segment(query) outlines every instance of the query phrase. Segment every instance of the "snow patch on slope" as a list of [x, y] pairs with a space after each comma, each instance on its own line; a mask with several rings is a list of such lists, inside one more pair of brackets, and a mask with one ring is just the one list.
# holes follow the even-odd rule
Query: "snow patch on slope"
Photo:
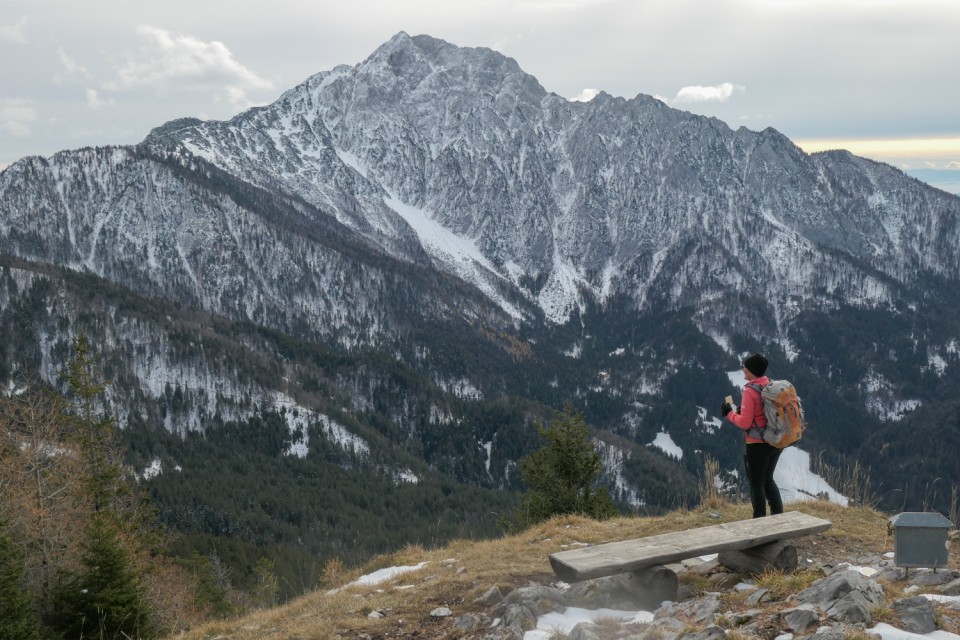
[[659, 431], [653, 442], [647, 445], [652, 446], [659, 449], [669, 456], [679, 460], [683, 459], [683, 450], [674, 442], [669, 434], [664, 431]]
[[404, 203], [392, 193], [384, 202], [407, 222], [417, 234], [421, 244], [428, 253], [450, 271], [465, 281], [475, 285], [488, 297], [514, 318], [520, 320], [524, 317], [523, 313], [503, 297], [491, 281], [502, 278], [496, 268], [481, 252], [474, 241], [460, 237], [432, 219], [427, 211]]
[[831, 502], [845, 506], [849, 503], [848, 498], [842, 495], [831, 487], [823, 478], [815, 474], [811, 470], [809, 453], [794, 446], [783, 449], [775, 471], [774, 478], [780, 490], [782, 499], [784, 503], [818, 499], [824, 496]]

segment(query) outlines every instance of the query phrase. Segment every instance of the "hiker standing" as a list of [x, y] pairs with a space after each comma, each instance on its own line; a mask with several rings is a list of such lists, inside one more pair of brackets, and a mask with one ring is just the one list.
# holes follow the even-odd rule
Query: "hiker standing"
[[761, 395], [755, 386], [764, 387], [770, 382], [765, 374], [768, 364], [767, 358], [758, 352], [743, 360], [742, 367], [747, 384], [743, 389], [740, 408], [735, 411], [727, 401], [722, 404], [721, 411], [725, 419], [744, 431], [746, 446], [745, 460], [751, 492], [751, 498], [754, 519], [766, 516], [766, 507], [769, 502], [771, 514], [783, 513], [783, 506], [779, 489], [774, 480], [774, 472], [782, 450], [765, 442], [760, 431], [766, 424]]

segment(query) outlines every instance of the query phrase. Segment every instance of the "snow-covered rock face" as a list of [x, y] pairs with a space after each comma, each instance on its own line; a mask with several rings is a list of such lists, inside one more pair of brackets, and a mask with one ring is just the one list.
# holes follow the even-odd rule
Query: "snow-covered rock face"
[[[513, 60], [488, 49], [461, 48], [433, 38], [400, 33], [355, 67], [342, 66], [311, 78], [268, 107], [251, 110], [229, 121], [170, 126], [152, 136], [153, 145], [178, 145], [256, 184], [298, 194], [395, 255], [412, 257], [419, 243], [438, 265], [476, 285], [515, 317], [519, 314], [495, 290], [515, 284], [555, 322], [564, 322], [586, 291], [599, 299], [623, 291], [635, 297], [639, 305], [703, 303], [701, 322], [707, 331], [724, 306], [722, 294], [736, 288], [750, 292], [789, 312], [788, 298], [815, 299], [842, 286], [849, 299], [868, 305], [887, 302], [893, 295], [883, 274], [906, 283], [922, 270], [956, 278], [960, 265], [960, 200], [918, 183], [890, 167], [838, 152], [808, 156], [776, 131], [731, 130], [721, 122], [672, 109], [647, 95], [624, 101], [602, 93], [589, 103], [571, 102], [546, 91]], [[402, 214], [409, 207], [438, 225], [429, 233]], [[459, 241], [437, 243], [437, 227]]]
[[[829, 304], [822, 294], [842, 288], [847, 299], [871, 306], [893, 298], [889, 277], [906, 284], [923, 270], [955, 279], [960, 273], [960, 199], [917, 183], [892, 168], [838, 152], [807, 156], [777, 131], [732, 130], [719, 121], [675, 110], [646, 95], [626, 100], [601, 93], [590, 102], [572, 102], [548, 92], [511, 59], [489, 49], [460, 48], [437, 39], [400, 33], [359, 64], [317, 74], [267, 107], [254, 108], [226, 122], [174, 121], [153, 131], [144, 144], [155, 153], [170, 153], [189, 168], [191, 153], [266, 191], [290, 193], [315, 207], [301, 212], [307, 219], [328, 214], [394, 257], [419, 264], [428, 254], [435, 265], [476, 286], [515, 319], [530, 318], [504, 292], [518, 289], [552, 321], [564, 322], [587, 294], [601, 300], [620, 291], [633, 297], [639, 306], [693, 304], [704, 332], [713, 332], [729, 304], [723, 296], [734, 288], [768, 300], [777, 334], [795, 309], [789, 299]], [[180, 178], [121, 149], [56, 155], [48, 164], [14, 165], [0, 178], [0, 200], [19, 199], [21, 212], [35, 211], [36, 196], [24, 200], [20, 182], [49, 171], [48, 213], [59, 210], [60, 224], [32, 217], [60, 235], [64, 263], [102, 273], [109, 270], [104, 244], [137, 257], [152, 279], [173, 277], [192, 285], [211, 308], [237, 274], [216, 278], [217, 291], [203, 290], [216, 276], [214, 264], [198, 274], [190, 251], [220, 243], [232, 262], [250, 260], [240, 235], [259, 226], [231, 202], [208, 202]], [[152, 239], [137, 230], [155, 227], [162, 212], [179, 213], [175, 235]], [[254, 317], [269, 289], [239, 302], [239, 313]], [[282, 252], [276, 266], [292, 273], [310, 272], [312, 264], [291, 264]], [[17, 216], [4, 215], [0, 234], [10, 237]], [[268, 280], [280, 274], [250, 273]]]

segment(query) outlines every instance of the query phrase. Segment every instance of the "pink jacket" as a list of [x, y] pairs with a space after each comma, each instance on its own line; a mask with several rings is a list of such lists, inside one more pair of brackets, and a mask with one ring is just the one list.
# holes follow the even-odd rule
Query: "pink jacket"
[[[742, 393], [741, 405], [739, 411], [732, 411], [727, 414], [727, 420], [745, 432], [745, 439], [748, 444], [763, 442], [763, 440], [752, 437], [746, 433], [752, 426], [766, 427], [766, 419], [763, 412], [763, 405], [759, 392], [746, 385]], [[764, 388], [769, 382], [769, 377], [761, 376], [750, 382], [750, 384], [757, 384]]]

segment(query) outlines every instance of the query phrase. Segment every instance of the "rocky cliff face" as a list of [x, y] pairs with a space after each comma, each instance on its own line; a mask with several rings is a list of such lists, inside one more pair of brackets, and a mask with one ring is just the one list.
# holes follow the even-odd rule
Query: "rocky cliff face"
[[396, 255], [411, 257], [412, 229], [436, 264], [479, 286], [488, 293], [512, 285], [541, 307], [550, 321], [564, 322], [584, 291], [602, 300], [619, 291], [633, 296], [639, 306], [653, 306], [649, 293], [670, 304], [704, 303], [735, 287], [760, 295], [772, 310], [783, 302], [764, 295], [771, 290], [810, 300], [820, 291], [842, 287], [848, 297], [873, 304], [889, 302], [896, 284], [910, 286], [924, 272], [955, 279], [960, 273], [960, 203], [886, 166], [838, 152], [808, 156], [776, 131], [731, 130], [724, 123], [675, 110], [646, 95], [627, 100], [601, 94], [589, 103], [570, 102], [545, 90], [512, 60], [490, 50], [460, 48], [426, 36], [411, 38], [402, 32], [360, 64], [316, 75], [268, 107], [251, 111], [225, 123], [195, 123], [152, 137], [201, 156], [244, 179], [301, 196]]

